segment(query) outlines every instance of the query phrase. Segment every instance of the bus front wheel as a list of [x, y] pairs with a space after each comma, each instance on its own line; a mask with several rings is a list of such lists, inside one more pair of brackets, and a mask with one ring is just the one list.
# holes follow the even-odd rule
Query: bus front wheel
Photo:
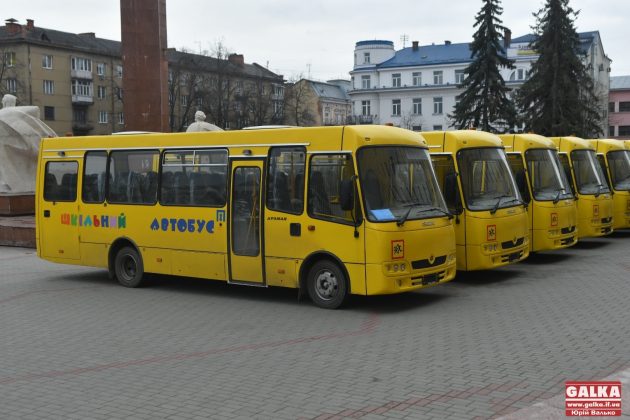
[[122, 247], [117, 253], [114, 262], [115, 273], [118, 281], [121, 285], [132, 288], [141, 286], [143, 283], [144, 272], [142, 259], [137, 250], [131, 247]]
[[307, 289], [310, 299], [318, 306], [327, 309], [336, 309], [342, 306], [346, 299], [348, 292], [348, 283], [345, 275], [338, 265], [328, 260], [323, 260], [314, 264], [309, 271], [307, 279]]

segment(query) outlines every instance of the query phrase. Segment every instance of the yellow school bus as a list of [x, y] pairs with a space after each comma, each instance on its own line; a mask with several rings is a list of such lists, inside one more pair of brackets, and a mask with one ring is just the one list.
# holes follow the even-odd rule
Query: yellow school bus
[[551, 137], [558, 150], [560, 161], [570, 182], [574, 194], [577, 200], [578, 216], [578, 238], [603, 236], [610, 234], [613, 230], [613, 207], [612, 196], [606, 181], [604, 173], [597, 160], [594, 146], [586, 140], [575, 137]]
[[106, 268], [125, 287], [141, 286], [146, 272], [220, 280], [233, 284], [297, 288], [306, 292], [317, 305], [326, 308], [339, 308], [349, 294], [372, 295], [404, 292], [449, 281], [455, 276], [455, 242], [452, 222], [439, 189], [426, 143], [419, 134], [393, 127], [373, 126], [265, 129], [219, 132], [80, 137], [45, 139], [41, 143], [37, 193], [37, 255], [49, 261]]
[[526, 210], [507, 160], [502, 141], [495, 135], [479, 131], [469, 130], [463, 131], [429, 132], [422, 134], [428, 143], [435, 170], [449, 210], [455, 214], [455, 226], [457, 250], [457, 269], [464, 271], [490, 269], [523, 260], [529, 255], [529, 231]]
[[590, 143], [596, 148], [597, 156], [607, 180], [608, 186], [612, 189], [613, 205], [613, 229], [621, 229], [630, 228], [630, 147], [626, 146], [623, 141], [611, 139], [602, 139], [598, 140], [590, 140]]
[[546, 137], [533, 134], [508, 134], [499, 136], [503, 142], [507, 152], [509, 162], [524, 201], [529, 204], [527, 208], [530, 228], [530, 252], [558, 249], [570, 246], [577, 242], [577, 204], [572, 193], [569, 182], [559, 160], [557, 150], [554, 143]]

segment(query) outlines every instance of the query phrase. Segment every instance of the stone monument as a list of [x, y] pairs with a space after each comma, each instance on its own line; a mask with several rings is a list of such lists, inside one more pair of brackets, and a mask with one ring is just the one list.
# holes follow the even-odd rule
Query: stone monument
[[205, 122], [206, 117], [205, 113], [201, 111], [197, 111], [195, 114], [195, 122], [189, 125], [186, 132], [192, 132], [215, 131], [224, 131], [219, 127], [215, 125]]
[[2, 109], [0, 109], [0, 215], [33, 214], [34, 210], [35, 181], [37, 170], [37, 162], [40, 140], [44, 137], [56, 137], [55, 132], [40, 119], [40, 114], [38, 106], [16, 106], [17, 97], [7, 94], [2, 99]]

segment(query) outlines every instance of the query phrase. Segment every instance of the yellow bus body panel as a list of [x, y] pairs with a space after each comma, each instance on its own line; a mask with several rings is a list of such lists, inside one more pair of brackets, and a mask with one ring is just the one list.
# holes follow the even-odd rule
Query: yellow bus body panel
[[[457, 255], [457, 270], [466, 271], [493, 269], [523, 260], [529, 256], [529, 231], [527, 211], [520, 205], [513, 207], [498, 209], [494, 215], [487, 211], [470, 211], [465, 206], [462, 214], [456, 217], [455, 227]], [[472, 130], [462, 130], [458, 131], [426, 132], [421, 133], [429, 145], [430, 153], [451, 154], [456, 170], [459, 174], [459, 169], [456, 156], [458, 151], [467, 148], [503, 148], [502, 141], [496, 135], [484, 132]], [[459, 190], [461, 195], [461, 184], [459, 179], [460, 186]]]
[[578, 212], [576, 199], [563, 199], [554, 204], [552, 201], [538, 201], [533, 196], [533, 189], [525, 156], [526, 150], [539, 149], [547, 149], [557, 152], [555, 144], [548, 138], [533, 134], [507, 134], [499, 136], [503, 142], [507, 152], [519, 153], [523, 164], [528, 175], [526, 178], [531, 198], [531, 202], [527, 209], [530, 229], [530, 252], [534, 252], [564, 248], [574, 245], [578, 240], [577, 225]]

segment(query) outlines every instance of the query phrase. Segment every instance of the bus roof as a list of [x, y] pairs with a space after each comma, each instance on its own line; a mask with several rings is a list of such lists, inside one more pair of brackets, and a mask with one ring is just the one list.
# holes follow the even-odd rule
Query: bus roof
[[593, 139], [588, 142], [594, 146], [598, 153], [606, 153], [610, 151], [619, 150], [625, 150], [627, 147], [622, 140], [608, 139]]
[[524, 152], [530, 149], [551, 149], [556, 150], [557, 148], [554, 142], [548, 138], [543, 136], [531, 133], [523, 133], [519, 134], [504, 134], [499, 136], [503, 142], [507, 152], [513, 151], [516, 152]]
[[442, 131], [422, 132], [421, 134], [427, 142], [431, 152], [455, 152], [460, 149], [464, 148], [487, 147], [496, 147], [503, 148], [503, 143], [499, 137], [488, 132], [472, 130], [456, 130], [452, 131]]
[[550, 137], [550, 140], [552, 140], [560, 152], [570, 152], [574, 150], [595, 150], [595, 146], [589, 143], [588, 141], [578, 137], [570, 136], [565, 137]]
[[176, 133], [129, 134], [124, 136], [124, 142], [120, 142], [121, 137], [106, 136], [64, 137], [43, 140], [41, 146], [43, 153], [78, 152], [90, 150], [142, 149], [186, 149], [207, 147], [244, 148], [249, 149], [248, 153], [256, 155], [266, 152], [264, 148], [291, 145], [308, 146], [310, 151], [352, 151], [367, 145], [402, 145], [428, 147], [420, 133], [394, 127], [373, 125], [353, 126], [281, 128], [275, 129]]

